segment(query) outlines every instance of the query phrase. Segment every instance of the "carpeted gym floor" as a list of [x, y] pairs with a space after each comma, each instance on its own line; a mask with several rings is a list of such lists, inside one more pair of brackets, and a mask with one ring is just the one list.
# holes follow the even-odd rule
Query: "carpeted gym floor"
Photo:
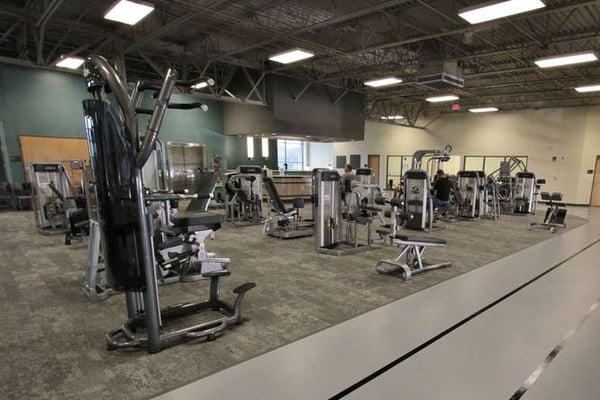
[[[86, 249], [81, 246], [64, 246], [62, 236], [41, 236], [34, 227], [33, 216], [29, 211], [0, 213], [0, 301], [2, 308], [0, 315], [0, 399], [144, 399], [175, 388], [383, 305], [528, 247], [551, 237], [551, 233], [543, 230], [527, 231], [531, 217], [504, 216], [498, 221], [463, 221], [447, 224], [447, 229], [429, 235], [449, 240], [447, 248], [428, 251], [428, 261], [454, 261], [452, 267], [416, 276], [410, 282], [374, 273], [376, 260], [392, 256], [395, 250], [390, 247], [343, 257], [315, 254], [313, 237], [284, 241], [262, 236], [259, 226], [239, 228], [228, 225], [217, 233], [217, 240], [209, 243], [209, 249], [232, 259], [232, 276], [223, 280], [222, 296], [232, 300], [231, 289], [246, 281], [256, 282], [258, 286], [247, 295], [244, 308], [245, 323], [212, 342], [188, 343], [158, 353], [106, 351], [103, 334], [125, 321], [124, 297], [119, 294], [99, 303], [91, 303], [78, 291], [84, 272]], [[161, 304], [193, 301], [207, 295], [207, 283], [199, 282], [161, 287]], [[586, 220], [568, 215], [567, 223], [571, 229], [584, 224]]]

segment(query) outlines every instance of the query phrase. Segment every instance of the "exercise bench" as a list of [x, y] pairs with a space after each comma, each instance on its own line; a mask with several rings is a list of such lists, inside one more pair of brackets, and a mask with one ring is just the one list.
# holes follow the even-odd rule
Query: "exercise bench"
[[[432, 264], [427, 263], [423, 260], [423, 256], [426, 249], [436, 247], [445, 247], [447, 243], [445, 240], [429, 237], [397, 235], [392, 239], [392, 244], [398, 247], [397, 255], [392, 259], [380, 260], [376, 266], [376, 272], [380, 274], [395, 275], [399, 273], [401, 278], [405, 280], [410, 280], [412, 276], [420, 273], [451, 266], [452, 262]], [[406, 262], [401, 262], [404, 256]], [[387, 269], [386, 265], [393, 267]]]

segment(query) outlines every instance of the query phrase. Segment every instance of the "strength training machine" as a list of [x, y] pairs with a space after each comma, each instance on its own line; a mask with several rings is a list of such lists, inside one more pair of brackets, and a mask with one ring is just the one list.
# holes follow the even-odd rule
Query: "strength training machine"
[[566, 228], [565, 220], [567, 214], [567, 210], [562, 202], [563, 197], [562, 193], [556, 192], [548, 193], [550, 192], [541, 192], [541, 199], [549, 204], [545, 214], [544, 221], [541, 223], [532, 223], [529, 225], [529, 229], [537, 228], [550, 230], [550, 232], [555, 233], [558, 228]]
[[272, 178], [266, 177], [264, 180], [264, 185], [267, 190], [271, 211], [275, 213], [274, 217], [270, 212], [264, 222], [263, 233], [275, 237], [282, 239], [289, 239], [310, 236], [314, 235], [314, 221], [302, 221], [301, 211], [304, 207], [304, 199], [298, 198], [293, 199], [293, 208], [286, 208], [284, 203], [280, 196], [276, 186]]
[[[219, 279], [230, 274], [228, 270], [210, 274], [210, 295], [208, 301], [175, 305], [161, 308], [152, 241], [153, 223], [148, 207], [142, 169], [152, 152], [167, 108], [184, 108], [190, 105], [169, 104], [169, 99], [176, 83], [177, 73], [169, 69], [155, 99], [154, 109], [149, 111], [150, 117], [142, 144], [139, 139], [136, 103], [138, 104], [140, 82], [129, 95], [125, 83], [115, 70], [104, 58], [95, 55], [86, 59], [84, 71], [87, 87], [93, 98], [83, 101], [85, 127], [90, 151], [90, 159], [96, 181], [96, 189], [100, 230], [107, 261], [106, 265], [109, 285], [115, 290], [125, 291], [128, 318], [125, 324], [106, 335], [108, 349], [145, 349], [152, 353], [185, 341], [203, 338], [212, 341], [225, 329], [241, 322], [241, 304], [245, 294], [254, 287], [254, 283], [246, 283], [233, 290], [237, 297], [233, 306], [219, 299]], [[203, 311], [219, 312], [222, 316], [202, 323], [167, 331], [166, 326], [170, 320], [198, 313]], [[212, 227], [218, 223], [214, 215], [210, 214], [187, 221], [197, 227]], [[118, 106], [114, 108], [107, 96], [108, 91]]]

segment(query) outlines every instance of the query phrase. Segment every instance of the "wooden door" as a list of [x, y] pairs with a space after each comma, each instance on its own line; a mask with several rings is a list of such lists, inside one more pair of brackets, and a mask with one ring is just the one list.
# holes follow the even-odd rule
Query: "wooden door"
[[368, 166], [373, 172], [373, 180], [374, 184], [379, 184], [380, 182], [379, 178], [380, 168], [380, 155], [369, 154], [368, 157]]
[[81, 180], [81, 171], [77, 170], [72, 170], [70, 163], [64, 161], [81, 160], [88, 162], [89, 158], [87, 140], [80, 138], [52, 137], [40, 136], [31, 136], [19, 135], [23, 166], [26, 170], [30, 164], [36, 162], [63, 162], [66, 170], [75, 186]]
[[598, 156], [596, 162], [595, 168], [594, 179], [592, 190], [591, 201], [591, 206], [600, 207], [600, 156]]

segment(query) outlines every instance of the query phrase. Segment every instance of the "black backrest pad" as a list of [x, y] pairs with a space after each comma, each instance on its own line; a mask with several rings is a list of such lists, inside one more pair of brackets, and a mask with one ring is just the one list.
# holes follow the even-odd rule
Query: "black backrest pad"
[[405, 178], [408, 179], [421, 179], [428, 180], [428, 177], [426, 172], [421, 170], [408, 170], [405, 174]]
[[85, 100], [83, 103], [85, 115], [89, 117], [90, 123], [87, 132], [91, 159], [93, 163], [99, 214], [103, 222], [105, 253], [108, 261], [107, 266], [111, 275], [113, 288], [143, 290], [145, 286], [143, 263], [142, 239], [140, 235], [137, 205], [138, 194], [136, 182], [135, 151], [128, 139], [128, 134], [108, 102], [96, 100]]
[[267, 189], [272, 206], [275, 211], [281, 213], [285, 213], [285, 206], [278, 192], [274, 182], [272, 178], [266, 177], [264, 181], [265, 188]]
[[476, 171], [459, 171], [457, 174], [458, 177], [473, 178], [477, 178], [478, 176], [478, 172]]

